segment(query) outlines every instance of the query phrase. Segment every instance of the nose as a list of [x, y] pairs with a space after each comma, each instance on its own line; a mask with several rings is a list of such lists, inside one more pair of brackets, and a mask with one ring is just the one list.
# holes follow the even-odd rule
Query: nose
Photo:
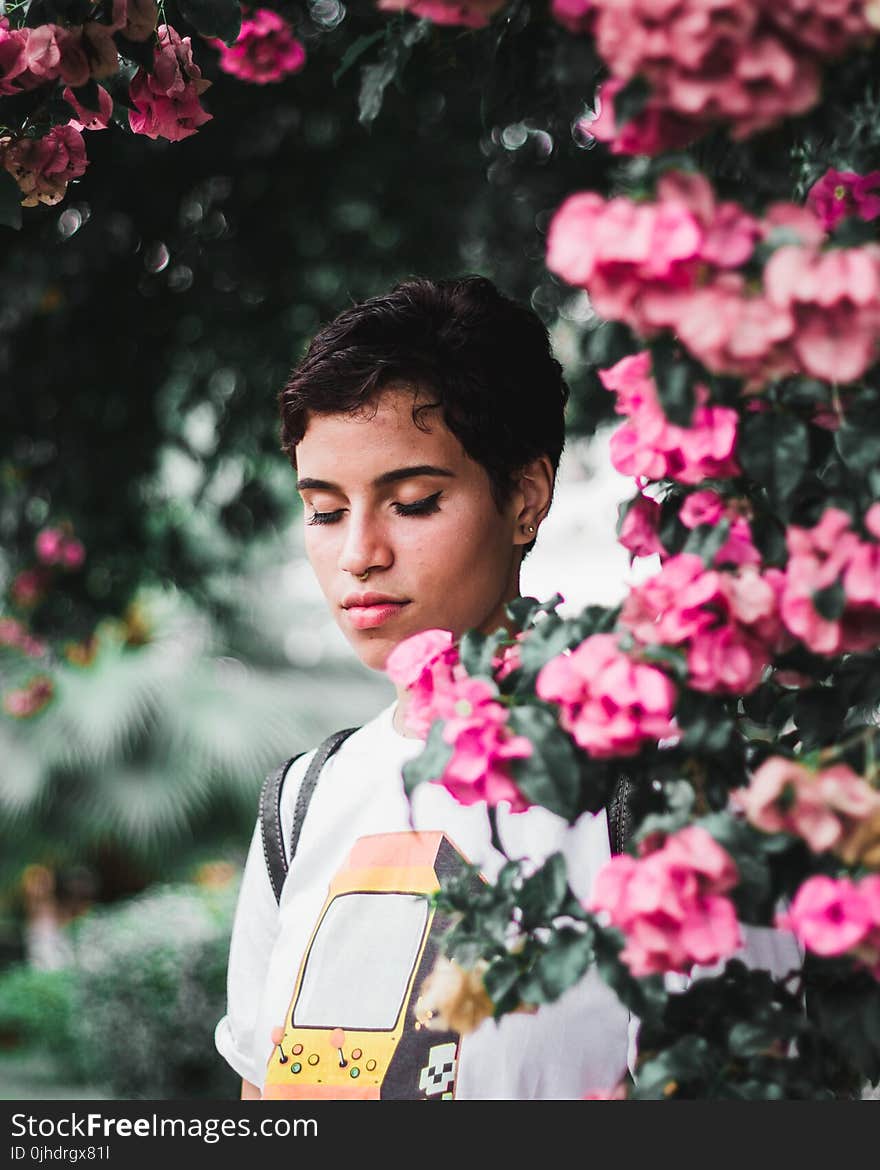
[[369, 509], [357, 509], [353, 507], [347, 520], [345, 536], [340, 553], [339, 566], [343, 571], [356, 576], [361, 575], [371, 569], [388, 568], [394, 559], [388, 538], [381, 520]]

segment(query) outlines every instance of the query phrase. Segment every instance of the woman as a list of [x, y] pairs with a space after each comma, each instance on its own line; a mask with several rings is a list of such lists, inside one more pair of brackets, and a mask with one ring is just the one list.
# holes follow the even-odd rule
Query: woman
[[[505, 624], [505, 605], [519, 595], [520, 568], [549, 509], [564, 438], [564, 412], [568, 391], [541, 320], [479, 277], [445, 281], [412, 280], [345, 312], [319, 332], [281, 395], [284, 446], [293, 464], [304, 507], [306, 550], [330, 610], [362, 662], [379, 671], [401, 640], [426, 629], [492, 631]], [[384, 900], [364, 894], [346, 902], [327, 897], [331, 882], [338, 897], [359, 850], [409, 841], [412, 831], [443, 833], [453, 851], [492, 879], [504, 860], [492, 844], [484, 805], [461, 806], [440, 785], [421, 784], [408, 803], [400, 770], [423, 746], [406, 727], [407, 691], [399, 686], [396, 701], [348, 738], [323, 767], [277, 906], [257, 828], [246, 864], [230, 947], [227, 1013], [216, 1027], [216, 1048], [242, 1077], [242, 1096], [387, 1096], [474, 1099], [566, 1099], [613, 1088], [627, 1068], [629, 1016], [594, 970], [560, 999], [532, 1014], [489, 1019], [465, 1036], [447, 1035], [409, 1068], [399, 1068], [412, 1009], [399, 1006], [414, 961], [404, 921], [414, 908]], [[498, 829], [508, 855], [540, 861], [557, 850], [565, 855], [574, 892], [584, 898], [610, 851], [605, 813], [584, 815], [572, 827], [540, 806], [515, 814], [500, 806]], [[290, 766], [281, 797], [281, 825], [287, 851], [298, 790], [314, 751]], [[367, 1045], [381, 1038], [392, 1047], [367, 1061]]]

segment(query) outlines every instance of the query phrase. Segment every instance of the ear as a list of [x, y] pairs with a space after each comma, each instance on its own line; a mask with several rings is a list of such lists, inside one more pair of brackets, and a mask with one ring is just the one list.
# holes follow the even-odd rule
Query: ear
[[538, 527], [548, 512], [552, 498], [555, 477], [550, 457], [541, 455], [522, 467], [518, 473], [516, 498], [519, 505], [516, 514], [515, 544], [529, 544], [536, 538]]

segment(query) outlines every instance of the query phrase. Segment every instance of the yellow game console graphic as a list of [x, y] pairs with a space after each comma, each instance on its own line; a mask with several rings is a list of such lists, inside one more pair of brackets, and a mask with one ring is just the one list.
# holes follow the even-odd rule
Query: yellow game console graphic
[[469, 862], [442, 832], [402, 832], [361, 837], [330, 884], [329, 892], [303, 958], [285, 1022], [273, 1031], [273, 1052], [268, 1064], [263, 1096], [268, 1099], [401, 1099], [446, 1100], [454, 1098], [460, 1037], [457, 1033], [424, 1029], [415, 1012], [419, 988], [433, 966], [450, 920], [434, 911], [427, 896], [438, 890], [444, 877], [460, 875]]

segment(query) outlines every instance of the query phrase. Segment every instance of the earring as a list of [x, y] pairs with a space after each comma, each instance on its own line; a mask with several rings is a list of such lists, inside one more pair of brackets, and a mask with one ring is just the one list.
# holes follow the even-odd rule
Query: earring
[[535, 532], [535, 525], [523, 525], [523, 530], [526, 532], [531, 533]]

